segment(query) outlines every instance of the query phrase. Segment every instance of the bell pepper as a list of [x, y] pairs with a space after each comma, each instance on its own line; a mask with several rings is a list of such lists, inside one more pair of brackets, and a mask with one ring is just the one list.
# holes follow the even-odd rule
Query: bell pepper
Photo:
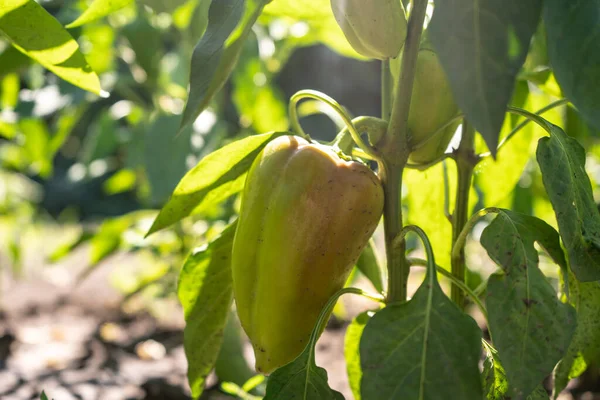
[[407, 30], [407, 22], [404, 8], [400, 0], [331, 0], [331, 7], [335, 18], [346, 38], [355, 51], [366, 57], [378, 59], [387, 59], [397, 57], [405, 41]]
[[269, 143], [252, 164], [242, 196], [241, 209], [234, 240], [232, 255], [233, 287], [237, 310], [242, 326], [252, 342], [256, 359], [256, 370], [266, 374], [290, 362], [300, 354], [305, 347], [320, 313], [329, 298], [343, 287], [355, 262], [376, 228], [383, 211], [383, 190], [379, 178], [366, 166], [358, 162], [342, 160], [330, 147], [310, 143], [297, 136], [282, 136]]

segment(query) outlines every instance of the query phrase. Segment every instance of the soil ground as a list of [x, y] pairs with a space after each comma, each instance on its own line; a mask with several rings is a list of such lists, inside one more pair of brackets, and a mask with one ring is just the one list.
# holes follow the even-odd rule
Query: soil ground
[[[73, 287], [72, 278], [76, 273], [82, 256], [76, 252], [66, 263], [52, 267], [44, 267], [41, 273], [32, 274], [26, 279], [13, 280], [4, 276], [0, 317], [0, 400], [38, 399], [43, 389], [50, 399], [63, 400], [190, 399], [190, 394], [186, 379], [187, 365], [183, 349], [183, 315], [175, 299], [165, 300], [152, 307], [141, 303], [123, 307], [123, 295], [111, 285], [110, 275], [118, 269], [135, 267], [136, 260], [126, 253], [116, 255], [109, 258], [80, 284]], [[330, 386], [339, 391], [348, 399], [352, 398], [346, 375], [343, 347], [343, 339], [348, 322], [331, 323], [317, 345], [317, 364], [327, 369]], [[596, 375], [573, 381], [566, 392], [561, 394], [559, 400], [600, 400], [600, 383]], [[348, 319], [374, 305], [355, 296], [348, 296], [344, 304]], [[203, 399], [230, 399], [220, 391], [216, 377], [211, 375]], [[246, 342], [246, 354], [251, 355], [250, 345]], [[414, 277], [413, 290], [418, 284], [418, 276]]]

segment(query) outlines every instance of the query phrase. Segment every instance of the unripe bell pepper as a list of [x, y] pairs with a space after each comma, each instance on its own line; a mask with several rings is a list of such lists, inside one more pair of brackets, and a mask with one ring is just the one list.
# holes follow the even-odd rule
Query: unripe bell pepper
[[415, 76], [408, 122], [408, 126], [410, 137], [410, 144], [414, 149], [410, 155], [411, 160], [418, 163], [428, 163], [441, 156], [447, 148], [460, 122], [458, 120], [438, 133], [441, 127], [458, 114], [458, 108], [452, 94], [448, 79], [439, 60], [437, 55], [431, 47], [422, 45], [418, 54]]
[[405, 12], [401, 0], [331, 0], [332, 11], [337, 22], [351, 46], [360, 54], [366, 57], [380, 59], [387, 59], [397, 57], [405, 41], [407, 30], [407, 22]]
[[[417, 57], [415, 76], [414, 80], [408, 121], [409, 143], [411, 149], [410, 160], [417, 163], [428, 163], [440, 157], [446, 150], [460, 122], [456, 121], [439, 132], [437, 131], [458, 114], [459, 110], [451, 91], [450, 84], [436, 53], [427, 38], [427, 32], [425, 32]], [[391, 69], [395, 82], [400, 78], [401, 57], [392, 61]]]
[[255, 160], [248, 174], [242, 197], [241, 209], [233, 245], [232, 258], [233, 286], [237, 310], [242, 326], [251, 340], [256, 358], [256, 370], [266, 374], [290, 362], [300, 354], [306, 345], [320, 313], [329, 298], [344, 285], [353, 266], [377, 226], [383, 210], [383, 190], [378, 177], [367, 167], [361, 163], [343, 160], [328, 147], [310, 143], [296, 136], [282, 136], [269, 143]]

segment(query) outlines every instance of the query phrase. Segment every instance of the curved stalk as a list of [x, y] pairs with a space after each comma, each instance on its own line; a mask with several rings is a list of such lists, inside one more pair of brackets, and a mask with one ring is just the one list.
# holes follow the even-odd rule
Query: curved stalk
[[342, 119], [346, 125], [354, 141], [365, 153], [374, 158], [379, 160], [381, 157], [376, 150], [363, 141], [358, 132], [354, 126], [350, 117], [346, 111], [337, 101], [323, 93], [313, 90], [301, 90], [296, 93], [290, 98], [289, 107], [289, 111], [292, 127], [296, 133], [305, 138], [309, 138], [300, 125], [297, 112], [297, 105], [300, 100], [308, 98], [319, 100], [330, 106]]
[[359, 288], [349, 287], [338, 290], [331, 298], [330, 298], [323, 309], [322, 309], [316, 324], [314, 326], [318, 329], [313, 329], [309, 342], [310, 343], [314, 344], [323, 330], [336, 303], [342, 295], [349, 293], [360, 295], [369, 299], [380, 303], [384, 303], [384, 297], [377, 294], [371, 294]]
[[[528, 124], [532, 121], [527, 115], [525, 115], [527, 119], [519, 124], [499, 143], [497, 148], [497, 152], [504, 146], [508, 143], [509, 140], [513, 137], [522, 129]], [[535, 112], [535, 116], [540, 116], [545, 113], [555, 108], [568, 104], [570, 100], [563, 98], [551, 103]], [[491, 152], [487, 152], [479, 155], [480, 158], [491, 156]], [[515, 112], [509, 109], [509, 112]], [[520, 115], [524, 114], [516, 113]]]
[[462, 250], [463, 250], [466, 242], [466, 238], [475, 225], [482, 217], [491, 213], [497, 213], [501, 212], [501, 209], [494, 207], [489, 207], [480, 210], [471, 216], [471, 217], [466, 223], [460, 232], [452, 248], [452, 258], [457, 258]]
[[427, 256], [426, 265], [432, 272], [435, 268], [435, 262], [433, 250], [430, 242], [426, 234], [420, 227], [413, 225], [408, 225], [403, 228], [393, 242], [393, 246], [401, 246], [405, 239], [405, 237], [410, 231], [418, 235], [422, 242]]

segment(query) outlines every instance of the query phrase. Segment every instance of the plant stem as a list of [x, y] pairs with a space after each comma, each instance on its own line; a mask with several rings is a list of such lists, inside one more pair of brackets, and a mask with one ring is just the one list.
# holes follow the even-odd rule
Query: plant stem
[[[469, 216], [469, 197], [473, 173], [474, 168], [477, 162], [477, 158], [474, 149], [475, 130], [471, 124], [465, 119], [463, 123], [461, 143], [456, 151], [455, 156], [458, 177], [456, 199], [454, 211], [452, 217], [452, 242], [453, 248], [460, 235], [466, 223]], [[451, 272], [460, 282], [465, 283], [465, 254], [463, 245], [456, 254], [452, 253], [451, 264]], [[464, 292], [455, 285], [451, 287], [451, 298], [457, 304], [460, 309], [464, 309], [465, 304], [465, 299]]]
[[416, 69], [416, 64], [425, 15], [426, 15], [427, 0], [415, 0], [413, 4], [413, 9], [408, 20], [407, 34], [402, 54], [401, 69], [395, 92], [387, 135], [386, 145], [393, 145], [387, 151], [388, 154], [408, 153], [408, 139], [407, 124], [414, 80]]
[[400, 169], [388, 166], [384, 168], [385, 173], [382, 180], [384, 184], [384, 228], [387, 266], [388, 272], [388, 287], [387, 302], [402, 302], [406, 300], [407, 294], [407, 283], [409, 268], [405, 258], [405, 244], [404, 240], [400, 245], [394, 246], [394, 239], [402, 228], [402, 213], [400, 201], [402, 178], [402, 169]]
[[400, 202], [401, 198], [402, 176], [409, 155], [407, 123], [415, 73], [416, 63], [428, 0], [415, 0], [408, 22], [407, 35], [402, 56], [401, 73], [397, 83], [391, 111], [388, 129], [383, 140], [379, 143], [384, 161], [379, 163], [381, 176], [384, 188], [384, 226], [388, 275], [388, 302], [405, 302], [407, 295], [407, 283], [410, 267], [405, 257], [405, 245], [404, 241], [399, 245], [394, 246], [394, 240], [402, 228], [402, 211]]

